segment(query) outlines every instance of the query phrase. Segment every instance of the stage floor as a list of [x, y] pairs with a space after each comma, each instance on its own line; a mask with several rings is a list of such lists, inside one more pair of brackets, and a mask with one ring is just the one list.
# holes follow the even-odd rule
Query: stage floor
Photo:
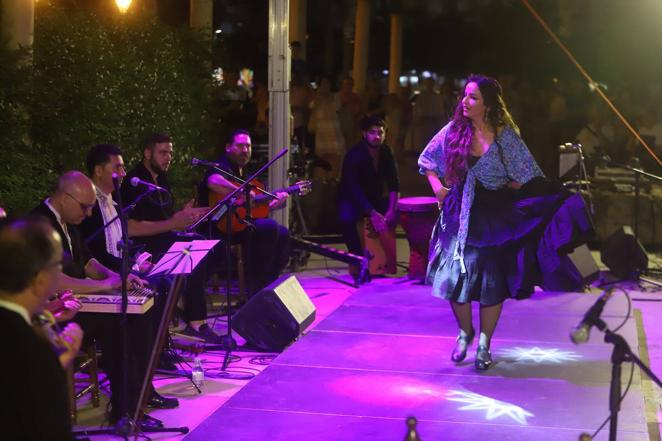
[[[607, 418], [611, 347], [603, 342], [600, 333], [593, 330], [589, 343], [578, 346], [569, 341], [568, 335], [598, 295], [569, 293], [538, 293], [528, 301], [507, 301], [492, 346], [495, 367], [481, 374], [473, 369], [473, 346], [466, 361], [455, 366], [449, 359], [456, 333], [454, 320], [446, 302], [430, 296], [430, 289], [402, 279], [377, 280], [359, 289], [324, 320], [270, 363], [268, 367], [208, 417], [184, 439], [188, 441], [233, 440], [396, 440], [404, 438], [406, 431], [405, 418], [413, 415], [419, 420], [418, 429], [422, 440], [464, 440], [487, 439], [518, 440], [576, 440], [582, 432], [592, 433]], [[641, 373], [635, 367], [630, 390], [621, 405], [618, 440], [649, 440]], [[625, 298], [618, 295], [608, 303], [603, 316], [612, 329], [624, 319], [627, 308]], [[636, 316], [629, 320], [619, 332], [638, 350], [638, 329]], [[630, 377], [630, 364], [623, 367], [622, 382], [625, 389]], [[596, 439], [608, 439], [608, 425]]]

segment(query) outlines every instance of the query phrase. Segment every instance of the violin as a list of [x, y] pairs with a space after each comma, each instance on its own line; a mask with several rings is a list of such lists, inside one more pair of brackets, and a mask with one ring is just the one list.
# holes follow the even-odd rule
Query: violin
[[58, 356], [67, 351], [68, 347], [67, 343], [61, 339], [60, 334], [62, 331], [57, 322], [54, 315], [47, 309], [45, 309], [40, 313], [34, 316], [33, 322], [36, 332], [46, 339], [51, 345], [53, 349]]

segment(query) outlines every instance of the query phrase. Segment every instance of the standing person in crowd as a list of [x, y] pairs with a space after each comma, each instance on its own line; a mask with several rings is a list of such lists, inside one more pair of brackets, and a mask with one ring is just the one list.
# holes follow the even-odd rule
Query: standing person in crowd
[[324, 76], [320, 81], [315, 97], [311, 104], [311, 116], [309, 122], [309, 132], [314, 133], [315, 141], [315, 154], [330, 165], [330, 170], [327, 170], [324, 177], [334, 179], [339, 175], [342, 157], [345, 152], [345, 145], [338, 114], [341, 104], [338, 95], [333, 93], [331, 80]]
[[360, 132], [359, 125], [362, 105], [360, 96], [353, 91], [354, 85], [354, 81], [352, 77], [347, 77], [342, 80], [338, 95], [340, 101], [341, 107], [338, 111], [341, 129], [345, 142], [345, 146], [351, 146], [357, 142], [360, 138]]
[[434, 79], [430, 77], [423, 80], [420, 92], [415, 99], [413, 110], [414, 147], [417, 152], [430, 141], [438, 129], [439, 120], [443, 120], [445, 105], [445, 97], [435, 90], [436, 83]]
[[[62, 269], [63, 256], [61, 239], [57, 232], [45, 221], [20, 219], [12, 221], [0, 221], [0, 331], [0, 341], [7, 357], [0, 365], [1, 408], [0, 421], [3, 439], [12, 440], [34, 440], [65, 441], [72, 440], [66, 374], [56, 354], [56, 348], [32, 325], [32, 319], [43, 311], [50, 297], [54, 294]], [[57, 340], [61, 361], [64, 354], [72, 361], [80, 347], [82, 334], [77, 324], [68, 324]]]
[[[397, 204], [399, 196], [399, 179], [395, 159], [389, 146], [385, 144], [387, 124], [378, 116], [369, 116], [362, 120], [361, 125], [363, 140], [351, 148], [344, 159], [339, 194], [339, 217], [345, 242], [350, 253], [363, 256], [363, 250], [356, 223], [361, 219], [366, 217], [377, 233], [383, 233], [389, 228], [394, 228], [397, 222]], [[359, 268], [350, 267], [351, 274], [357, 277]]]
[[427, 281], [432, 284], [433, 295], [449, 300], [460, 330], [451, 358], [455, 362], [463, 361], [476, 332], [473, 327], [471, 302], [480, 302], [480, 335], [475, 361], [475, 369], [486, 370], [492, 365], [490, 344], [500, 316], [504, 300], [509, 298], [524, 299], [530, 297], [536, 284], [551, 289], [573, 290], [581, 287], [582, 278], [566, 256], [592, 233], [592, 224], [581, 196], [557, 190], [547, 181], [521, 138], [503, 100], [500, 85], [492, 78], [476, 75], [469, 78], [451, 121], [434, 136], [419, 158], [420, 173], [426, 175], [439, 204], [441, 214], [432, 236]]

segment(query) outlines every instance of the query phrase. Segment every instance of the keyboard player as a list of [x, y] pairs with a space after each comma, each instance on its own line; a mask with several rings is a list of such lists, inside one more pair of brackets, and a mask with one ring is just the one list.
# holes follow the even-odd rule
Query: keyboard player
[[[32, 214], [44, 216], [61, 235], [65, 262], [58, 289], [63, 290], [69, 289], [80, 294], [108, 291], [122, 287], [119, 274], [101, 263], [92, 256], [79, 231], [78, 225], [91, 214], [97, 203], [97, 195], [94, 185], [90, 179], [79, 171], [70, 171], [61, 176], [53, 193], [34, 209]], [[108, 314], [83, 313], [76, 315], [76, 320], [84, 329], [86, 338], [95, 338], [103, 350], [104, 358], [104, 367], [110, 381], [111, 391], [111, 408], [109, 418], [111, 423], [122, 417], [121, 413], [123, 373], [121, 367], [121, 350], [119, 314]], [[127, 373], [128, 393], [126, 399], [129, 415], [133, 414], [136, 407], [149, 353], [149, 332], [145, 332], [149, 318], [143, 315], [133, 315], [129, 317], [128, 330], [130, 334], [129, 357], [129, 368]], [[141, 424], [144, 428], [162, 426], [162, 422], [146, 415]], [[140, 286], [144, 283], [136, 276], [130, 275], [128, 281], [130, 286]], [[176, 401], [164, 403], [156, 397], [160, 407], [176, 407]], [[148, 336], [141, 340], [140, 336]]]

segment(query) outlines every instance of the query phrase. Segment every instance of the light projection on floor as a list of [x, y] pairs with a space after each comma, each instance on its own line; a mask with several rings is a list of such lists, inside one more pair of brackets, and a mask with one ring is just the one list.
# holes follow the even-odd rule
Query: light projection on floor
[[446, 390], [431, 382], [414, 378], [410, 375], [396, 374], [374, 374], [362, 372], [340, 377], [329, 383], [327, 387], [337, 395], [348, 398], [353, 402], [368, 403], [373, 406], [381, 406], [397, 408], [416, 408], [428, 406], [432, 403], [444, 401]]
[[466, 404], [457, 410], [470, 411], [485, 411], [485, 419], [489, 421], [502, 417], [508, 417], [521, 425], [528, 425], [527, 418], [535, 415], [518, 406], [505, 402], [496, 400], [492, 398], [471, 392], [455, 390], [452, 390], [446, 393], [446, 400]]
[[517, 362], [531, 362], [541, 364], [559, 364], [565, 362], [575, 361], [581, 358], [581, 355], [573, 351], [567, 351], [556, 348], [542, 348], [535, 346], [537, 347], [514, 347], [501, 350], [499, 353], [503, 356]]

